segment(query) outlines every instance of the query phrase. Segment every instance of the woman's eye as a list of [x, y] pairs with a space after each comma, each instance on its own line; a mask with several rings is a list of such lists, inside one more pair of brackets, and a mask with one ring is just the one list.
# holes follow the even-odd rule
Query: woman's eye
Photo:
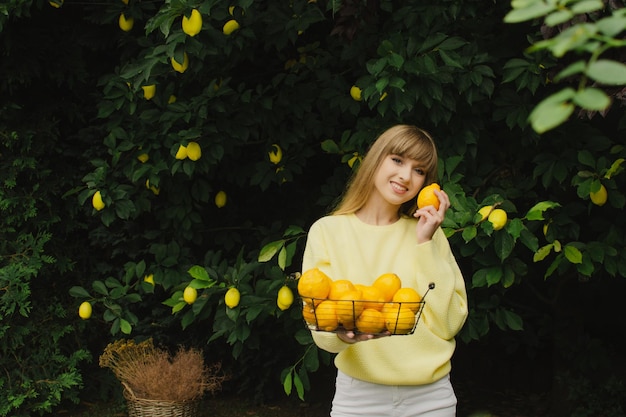
[[425, 171], [424, 170], [420, 168], [416, 168], [415, 171], [417, 174], [421, 175], [425, 175]]
[[399, 164], [403, 161], [399, 158], [397, 157], [392, 157], [391, 159], [397, 164]]

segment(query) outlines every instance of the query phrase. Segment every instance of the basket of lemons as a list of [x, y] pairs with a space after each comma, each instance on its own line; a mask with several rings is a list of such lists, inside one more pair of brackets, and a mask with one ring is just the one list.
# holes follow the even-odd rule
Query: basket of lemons
[[429, 290], [434, 288], [434, 283], [430, 284], [426, 293], [422, 296], [413, 288], [403, 286], [400, 278], [395, 273], [386, 273], [381, 275], [370, 285], [355, 284], [346, 279], [333, 280], [316, 267], [304, 272], [298, 280], [298, 292], [302, 302], [302, 311], [304, 322], [310, 330], [330, 332], [349, 331], [379, 335], [408, 335], [414, 333], [425, 304], [424, 298]]

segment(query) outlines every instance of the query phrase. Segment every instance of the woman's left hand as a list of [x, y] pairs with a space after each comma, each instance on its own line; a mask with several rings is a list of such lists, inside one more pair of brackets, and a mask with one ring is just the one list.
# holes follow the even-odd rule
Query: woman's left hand
[[423, 243], [429, 241], [444, 220], [446, 211], [450, 206], [450, 201], [448, 195], [442, 190], [434, 190], [434, 192], [437, 196], [440, 204], [437, 211], [434, 206], [430, 205], [416, 210], [413, 216], [418, 218], [417, 232], [417, 243]]

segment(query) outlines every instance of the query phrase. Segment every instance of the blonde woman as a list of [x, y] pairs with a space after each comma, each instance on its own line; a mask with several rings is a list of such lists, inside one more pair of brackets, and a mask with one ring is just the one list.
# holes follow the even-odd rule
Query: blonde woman
[[444, 191], [434, 191], [440, 203], [438, 209], [431, 205], [418, 209], [416, 202], [419, 191], [425, 186], [436, 181], [438, 156], [434, 141], [426, 131], [411, 125], [396, 125], [383, 132], [372, 145], [358, 170], [350, 180], [342, 198], [331, 214], [316, 221], [310, 228], [303, 260], [303, 271], [317, 267], [332, 279], [348, 279], [355, 283], [370, 285], [382, 274], [393, 273], [400, 277], [403, 287], [411, 287], [423, 295], [431, 282], [436, 287], [428, 293], [420, 321], [413, 334], [385, 336], [348, 331], [326, 332], [312, 331], [315, 343], [322, 349], [336, 354], [337, 378], [330, 417], [418, 417], [451, 417], [456, 415], [456, 397], [450, 381], [451, 359], [455, 349], [455, 337], [462, 327], [468, 315], [466, 290], [463, 277], [440, 225], [451, 202]]

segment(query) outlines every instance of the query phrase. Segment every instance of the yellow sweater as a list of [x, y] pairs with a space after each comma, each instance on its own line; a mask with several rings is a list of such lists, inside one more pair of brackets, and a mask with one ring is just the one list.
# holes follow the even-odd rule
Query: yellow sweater
[[365, 224], [354, 214], [323, 217], [316, 222], [310, 228], [303, 259], [303, 271], [317, 267], [332, 279], [348, 279], [355, 283], [370, 285], [378, 276], [388, 272], [396, 273], [401, 279], [403, 287], [414, 287], [421, 295], [427, 291], [429, 283], [435, 283], [435, 288], [429, 291], [425, 298], [425, 305], [415, 332], [411, 335], [397, 335], [351, 344], [344, 343], [333, 333], [313, 331], [313, 339], [320, 348], [336, 354], [335, 364], [339, 370], [357, 379], [385, 385], [421, 385], [431, 383], [447, 375], [451, 368], [450, 360], [455, 349], [455, 336], [463, 326], [468, 314], [465, 283], [448, 241], [440, 228], [430, 241], [418, 245], [416, 241], [416, 218], [402, 218], [392, 225], [378, 226]]

